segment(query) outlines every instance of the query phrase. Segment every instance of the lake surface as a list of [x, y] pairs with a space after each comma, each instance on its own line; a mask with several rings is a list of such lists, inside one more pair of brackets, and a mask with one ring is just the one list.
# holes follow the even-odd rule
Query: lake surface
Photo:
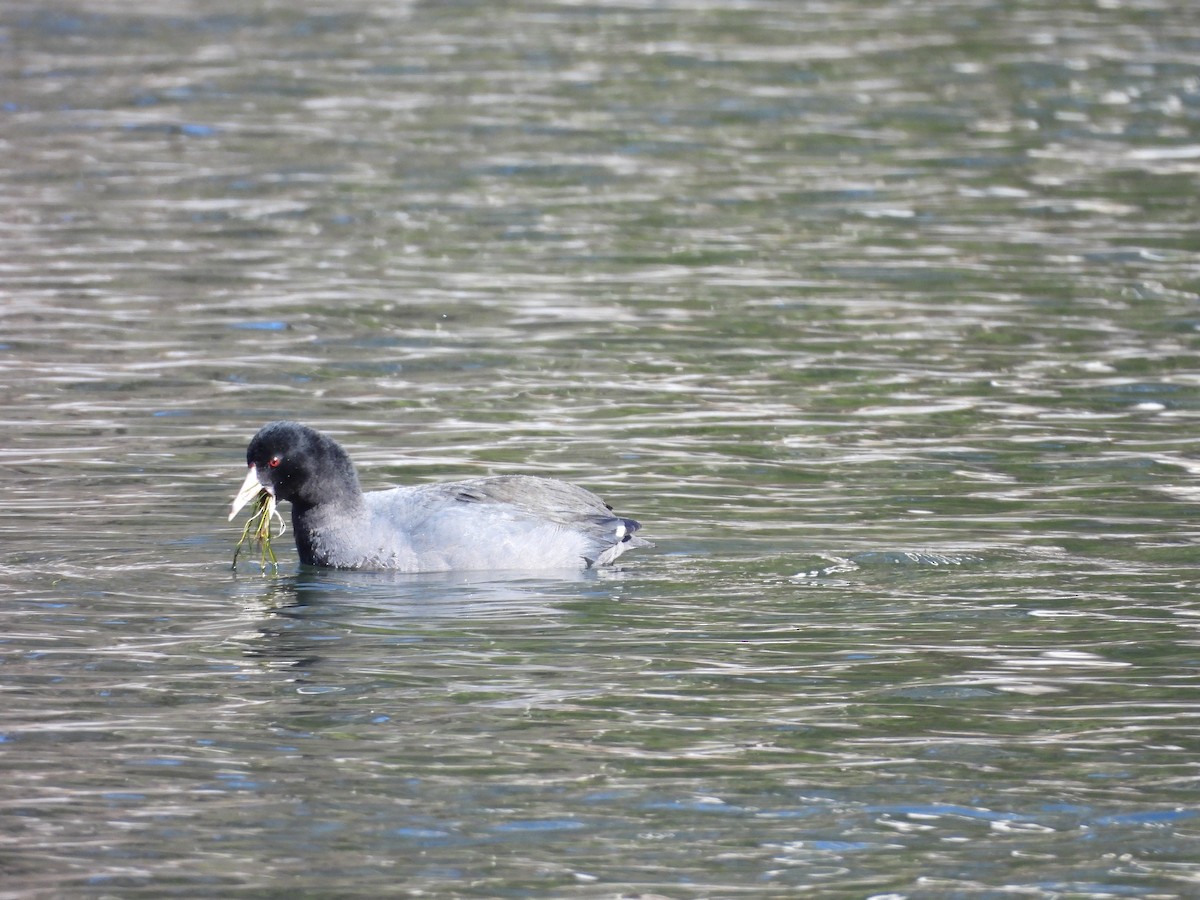
[[[0, 9], [0, 598], [0, 895], [7, 900], [72, 897], [1008, 898], [1194, 897], [1200, 894], [1200, 455], [1200, 22], [1185, 2], [785, 2], [781, 0], [242, 3], [13, 0]], [[264, 422], [286, 416], [331, 432], [349, 448], [367, 488], [493, 473], [545, 473], [583, 483], [638, 520], [658, 546], [585, 576], [397, 575], [302, 570], [285, 535], [278, 574], [229, 566], [240, 525], [225, 522], [250, 435]]]

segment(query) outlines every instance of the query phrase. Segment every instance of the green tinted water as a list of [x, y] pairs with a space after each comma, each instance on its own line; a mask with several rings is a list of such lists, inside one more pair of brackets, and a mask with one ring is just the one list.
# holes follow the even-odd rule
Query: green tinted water
[[[0, 575], [8, 618], [0, 647], [0, 858], [10, 896], [782, 896], [1193, 896], [1199, 873], [1194, 431], [1198, 415], [1196, 175], [1200, 174], [1198, 31], [1183, 4], [1057, 4], [557, 3], [246, 6], [12, 4], [0, 13], [1, 423]], [[298, 572], [287, 536], [278, 578], [228, 570], [239, 529], [224, 522], [251, 433], [284, 415], [334, 432], [352, 452], [366, 487], [495, 472], [539, 472], [581, 481], [642, 522], [658, 549], [625, 557], [619, 570], [573, 580]]]

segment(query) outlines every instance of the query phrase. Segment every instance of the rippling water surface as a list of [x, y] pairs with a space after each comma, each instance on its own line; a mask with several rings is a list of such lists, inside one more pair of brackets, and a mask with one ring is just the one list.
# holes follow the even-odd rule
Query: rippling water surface
[[[1200, 613], [1197, 542], [1200, 303], [1200, 26], [1184, 2], [794, 2], [231, 3], [15, 1], [0, 9], [0, 596], [0, 892], [5, 898], [282, 896], [603, 897], [1195, 897], [1200, 890]], [[642, 522], [657, 547], [580, 578], [404, 576], [300, 570], [288, 537], [279, 575], [229, 569], [237, 529], [224, 519], [254, 429], [286, 416], [338, 435], [370, 487], [497, 472], [547, 473], [584, 483]]]

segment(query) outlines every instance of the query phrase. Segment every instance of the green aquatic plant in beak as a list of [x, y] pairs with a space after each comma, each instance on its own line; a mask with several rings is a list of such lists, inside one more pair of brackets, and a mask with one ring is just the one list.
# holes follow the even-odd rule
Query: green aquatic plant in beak
[[284, 534], [285, 524], [277, 509], [274, 495], [258, 482], [255, 469], [251, 467], [246, 479], [233, 502], [229, 518], [231, 522], [242, 507], [252, 501], [254, 505], [252, 513], [243, 530], [235, 550], [231, 568], [235, 569], [243, 546], [252, 540], [259, 545], [261, 569], [265, 572], [268, 566], [278, 569], [277, 558], [271, 546], [271, 521], [278, 518], [279, 528], [276, 538]]

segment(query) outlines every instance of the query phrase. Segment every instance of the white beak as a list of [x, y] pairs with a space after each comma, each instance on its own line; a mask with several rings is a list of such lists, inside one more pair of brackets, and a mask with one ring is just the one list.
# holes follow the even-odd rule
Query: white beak
[[229, 518], [231, 522], [240, 509], [252, 500], [256, 498], [260, 492], [271, 493], [268, 489], [259, 482], [256, 467], [251, 465], [244, 481], [232, 502]]

